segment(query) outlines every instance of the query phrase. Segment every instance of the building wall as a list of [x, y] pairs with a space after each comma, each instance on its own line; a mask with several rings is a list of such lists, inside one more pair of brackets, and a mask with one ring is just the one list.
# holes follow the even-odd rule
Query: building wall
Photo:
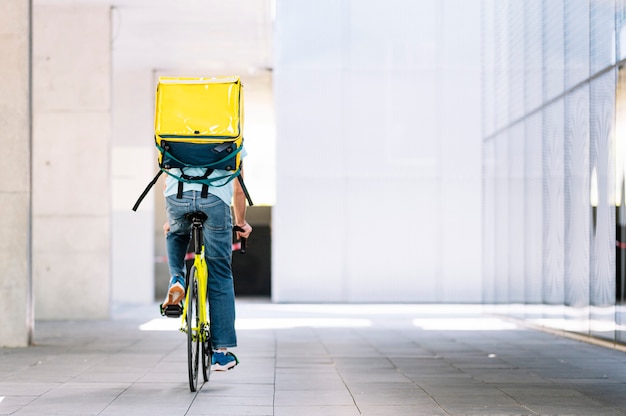
[[621, 120], [616, 115], [616, 91], [620, 60], [624, 57], [620, 50], [624, 11], [622, 1], [563, 1], [531, 0], [523, 2], [488, 0], [482, 4], [483, 36], [483, 162], [484, 178], [483, 233], [484, 301], [488, 303], [525, 304], [521, 314], [542, 324], [558, 326], [584, 334], [614, 340], [624, 338], [619, 328], [622, 321], [616, 285], [621, 278], [616, 263], [616, 206], [622, 177], [615, 164], [624, 157], [617, 144], [622, 139], [614, 133]]
[[277, 186], [272, 228], [273, 301], [283, 302], [308, 301], [337, 302], [480, 302], [482, 298], [481, 243], [481, 197], [480, 2], [459, 0], [429, 1], [328, 0], [313, 2], [286, 0], [277, 2], [275, 36], [274, 92], [277, 140]]
[[74, 5], [64, 4], [37, 5], [33, 11], [33, 179], [32, 188], [33, 258], [32, 262], [36, 318], [41, 319], [101, 319], [109, 316], [111, 287], [111, 219], [110, 164], [111, 142], [111, 91], [110, 8], [106, 5]]

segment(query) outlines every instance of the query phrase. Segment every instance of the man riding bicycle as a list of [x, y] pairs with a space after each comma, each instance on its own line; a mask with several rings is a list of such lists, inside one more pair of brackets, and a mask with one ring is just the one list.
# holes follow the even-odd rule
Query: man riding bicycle
[[[200, 211], [206, 214], [208, 218], [203, 225], [205, 255], [209, 271], [208, 286], [209, 309], [213, 353], [212, 368], [219, 371], [229, 370], [238, 364], [238, 358], [227, 349], [237, 346], [235, 327], [235, 299], [232, 269], [232, 242], [233, 214], [235, 224], [244, 231], [237, 231], [237, 238], [247, 238], [253, 229], [246, 221], [246, 199], [244, 191], [239, 181], [235, 179], [226, 184], [227, 180], [213, 182], [203, 196], [203, 184], [180, 182], [173, 176], [167, 175], [164, 192], [168, 222], [164, 226], [169, 264], [170, 281], [167, 295], [162, 307], [180, 304], [185, 299], [185, 258], [190, 240], [191, 221], [184, 216], [189, 213]], [[184, 174], [190, 176], [202, 176], [205, 172], [205, 168], [184, 168]], [[209, 179], [223, 177], [227, 172], [216, 169], [209, 175]], [[181, 175], [180, 169], [171, 169], [171, 173], [177, 176]], [[240, 168], [243, 176], [243, 161]], [[245, 149], [242, 153], [242, 159], [245, 155]], [[178, 186], [182, 186], [181, 193]], [[231, 201], [233, 209], [231, 214]]]

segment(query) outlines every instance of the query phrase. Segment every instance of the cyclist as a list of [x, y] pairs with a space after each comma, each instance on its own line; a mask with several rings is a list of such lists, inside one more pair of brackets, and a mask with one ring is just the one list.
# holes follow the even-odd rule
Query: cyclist
[[[229, 370], [238, 364], [238, 358], [227, 349], [237, 346], [235, 327], [235, 300], [232, 270], [232, 235], [233, 219], [231, 213], [231, 201], [235, 224], [244, 230], [237, 233], [237, 238], [247, 238], [253, 229], [246, 221], [246, 201], [244, 192], [237, 178], [226, 185], [221, 186], [226, 180], [218, 181], [208, 187], [208, 193], [203, 197], [201, 183], [182, 183], [182, 193], [179, 193], [179, 181], [167, 174], [164, 194], [168, 221], [164, 226], [170, 274], [171, 278], [168, 291], [163, 307], [182, 302], [185, 295], [185, 258], [190, 240], [191, 222], [185, 218], [185, 213], [203, 211], [208, 217], [203, 226], [205, 254], [209, 272], [208, 281], [209, 312], [213, 353], [212, 369], [219, 371]], [[189, 176], [201, 176], [205, 174], [205, 168], [185, 168], [184, 173]], [[223, 177], [228, 172], [215, 170], [209, 175], [209, 179]], [[180, 169], [172, 169], [172, 173], [180, 177]], [[243, 160], [240, 167], [243, 176]], [[245, 148], [242, 152], [242, 159], [245, 155]]]

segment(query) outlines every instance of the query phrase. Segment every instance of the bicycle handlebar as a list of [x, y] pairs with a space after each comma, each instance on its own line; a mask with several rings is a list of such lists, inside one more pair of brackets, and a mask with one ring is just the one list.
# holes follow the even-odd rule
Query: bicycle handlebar
[[[247, 242], [247, 238], [245, 238], [241, 237], [241, 254], [245, 254], [246, 250]], [[235, 225], [233, 228], [233, 231], [238, 232], [236, 231], [242, 232], [245, 230], [241, 227]]]

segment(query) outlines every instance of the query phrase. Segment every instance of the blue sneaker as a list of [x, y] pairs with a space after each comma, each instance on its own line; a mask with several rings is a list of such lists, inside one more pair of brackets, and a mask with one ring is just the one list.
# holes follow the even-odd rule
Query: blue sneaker
[[213, 351], [212, 358], [212, 371], [226, 371], [231, 369], [238, 365], [239, 361], [233, 353], [229, 352], [217, 351]]
[[185, 283], [184, 279], [180, 276], [175, 276], [171, 278], [171, 279], [167, 295], [162, 307], [165, 307], [171, 305], [176, 305], [180, 304], [183, 300], [185, 296]]

